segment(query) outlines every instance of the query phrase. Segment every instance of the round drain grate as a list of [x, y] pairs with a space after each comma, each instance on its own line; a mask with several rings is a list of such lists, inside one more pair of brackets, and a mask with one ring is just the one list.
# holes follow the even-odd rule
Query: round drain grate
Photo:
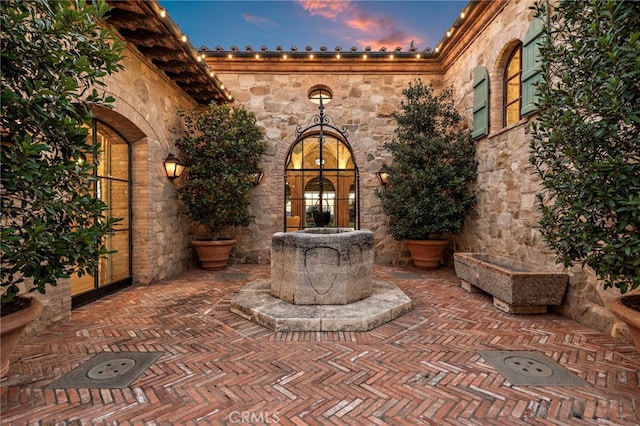
[[553, 370], [545, 364], [537, 360], [522, 356], [514, 356], [503, 359], [504, 364], [511, 369], [523, 375], [534, 377], [549, 377], [553, 375]]
[[87, 371], [87, 377], [91, 379], [98, 380], [111, 379], [125, 373], [131, 369], [136, 365], [136, 360], [129, 358], [118, 358], [101, 363]]

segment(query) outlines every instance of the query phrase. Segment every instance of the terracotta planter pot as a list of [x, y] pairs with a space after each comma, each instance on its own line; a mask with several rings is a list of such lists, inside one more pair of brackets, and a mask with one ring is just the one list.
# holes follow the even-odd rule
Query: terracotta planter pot
[[232, 248], [236, 241], [235, 239], [225, 239], [221, 240], [193, 240], [191, 243], [196, 251], [201, 264], [201, 267], [206, 270], [221, 270], [226, 267]]
[[422, 269], [436, 269], [439, 267], [445, 247], [449, 244], [449, 240], [404, 240], [411, 254], [415, 267]]
[[615, 316], [627, 324], [627, 325], [636, 348], [640, 353], [640, 312], [624, 304], [621, 300], [627, 297], [640, 298], [639, 294], [634, 296], [624, 296], [613, 300], [608, 304], [609, 308]]
[[0, 377], [4, 377], [9, 373], [10, 356], [17, 345], [20, 337], [23, 331], [27, 325], [37, 319], [41, 312], [42, 308], [42, 303], [30, 297], [31, 303], [28, 307], [19, 311], [3, 316], [0, 322]]

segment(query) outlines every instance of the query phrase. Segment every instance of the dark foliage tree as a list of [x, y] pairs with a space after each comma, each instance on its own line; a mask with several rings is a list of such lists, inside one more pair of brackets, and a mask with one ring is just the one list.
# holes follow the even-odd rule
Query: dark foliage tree
[[177, 190], [187, 216], [197, 223], [203, 226], [214, 240], [219, 238], [221, 232], [230, 227], [248, 226], [253, 219], [248, 210], [249, 202], [248, 193], [255, 175], [260, 172], [259, 164], [261, 156], [266, 148], [261, 130], [258, 126], [254, 114], [241, 107], [237, 108], [227, 105], [212, 104], [205, 111], [195, 110], [180, 112], [186, 127], [185, 135], [176, 142], [177, 147], [182, 151], [187, 172]]
[[392, 153], [392, 163], [388, 166], [390, 173], [387, 185], [377, 192], [385, 212], [389, 217], [390, 231], [396, 240], [441, 238], [443, 234], [456, 234], [460, 232], [466, 218], [475, 204], [475, 198], [470, 184], [477, 176], [477, 163], [475, 159], [475, 147], [470, 131], [461, 127], [462, 118], [453, 105], [453, 89], [449, 88], [435, 96], [433, 87], [417, 79], [402, 92], [406, 98], [401, 104], [401, 111], [393, 114], [397, 124], [394, 139], [383, 146]]
[[114, 101], [98, 91], [104, 76], [120, 70], [122, 45], [111, 31], [99, 25], [109, 8], [102, 0], [87, 4], [83, 1], [31, 1], [10, 0], [2, 2], [1, 14], [1, 125], [2, 133], [1, 156], [1, 265], [0, 274], [4, 291], [2, 297], [3, 306], [14, 301], [21, 283], [30, 291], [45, 293], [47, 285], [56, 285], [59, 279], [96, 270], [99, 256], [107, 252], [100, 239], [111, 231], [112, 222], [104, 219], [105, 204], [93, 197], [96, 166], [93, 159], [100, 147], [88, 144], [86, 124], [92, 119], [92, 108], [108, 106]]
[[541, 46], [543, 80], [539, 85], [539, 114], [533, 128], [531, 161], [542, 181], [543, 190], [539, 196], [541, 214], [540, 227], [544, 240], [558, 255], [558, 261], [568, 267], [576, 263], [591, 266], [607, 288], [615, 285], [623, 293], [640, 285], [640, 2], [595, 0], [590, 1], [562, 1], [550, 8], [546, 2], [537, 6], [537, 16], [548, 22], [547, 35]]

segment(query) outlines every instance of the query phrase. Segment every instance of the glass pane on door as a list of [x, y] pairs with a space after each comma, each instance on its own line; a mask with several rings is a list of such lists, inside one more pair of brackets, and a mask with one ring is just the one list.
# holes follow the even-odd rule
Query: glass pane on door
[[113, 129], [103, 123], [94, 121], [90, 134], [91, 141], [100, 145], [100, 152], [95, 160], [98, 165], [97, 170], [98, 178], [93, 196], [102, 200], [108, 207], [103, 214], [108, 218], [117, 218], [122, 219], [114, 225], [114, 234], [105, 236], [102, 242], [112, 253], [99, 259], [98, 271], [95, 278], [87, 275], [80, 277], [76, 276], [71, 279], [72, 306], [76, 306], [98, 298], [114, 289], [121, 287], [124, 283], [131, 284], [131, 228], [130, 218], [131, 214], [130, 185], [130, 147], [127, 141]]
[[108, 249], [116, 252], [106, 256], [100, 260], [99, 273], [99, 287], [107, 286], [112, 283], [126, 278], [130, 276], [129, 266], [130, 262], [129, 241], [129, 233], [127, 229], [123, 231], [117, 231], [112, 235], [108, 236], [105, 244]]

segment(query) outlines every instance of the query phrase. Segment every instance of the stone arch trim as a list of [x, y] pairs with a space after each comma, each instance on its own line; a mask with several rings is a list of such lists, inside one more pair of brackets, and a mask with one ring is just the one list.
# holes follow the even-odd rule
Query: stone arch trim
[[[279, 171], [284, 170], [286, 161], [289, 154], [290, 150], [297, 139], [295, 129], [295, 127], [292, 127], [291, 132], [283, 138], [284, 143], [282, 149], [277, 150], [275, 157], [274, 169]], [[350, 134], [346, 141], [351, 149], [352, 156], [354, 157], [354, 162], [358, 167], [359, 172], [362, 173], [362, 164], [366, 164], [366, 154], [360, 144], [353, 145], [353, 140], [357, 140]], [[284, 178], [281, 173], [274, 176], [282, 180], [281, 182], [284, 186]], [[339, 125], [341, 123], [335, 123]], [[341, 137], [337, 138], [341, 140]]]
[[[131, 238], [133, 249], [131, 254], [133, 282], [146, 284], [150, 278], [149, 236], [152, 219], [149, 214], [150, 206], [149, 169], [149, 140], [159, 140], [160, 135], [156, 132], [148, 121], [144, 119], [144, 111], [135, 108], [116, 93], [104, 91], [117, 99], [113, 109], [103, 108], [96, 108], [94, 112], [97, 118], [120, 132], [131, 144], [131, 190], [134, 195], [131, 207], [133, 215], [131, 226], [132, 232]], [[166, 151], [170, 150], [167, 146]]]
[[99, 108], [95, 108], [93, 111], [97, 119], [106, 123], [118, 130], [131, 144], [133, 144], [146, 137], [146, 133], [142, 131], [139, 127], [124, 115], [111, 109], [101, 107]]
[[[305, 85], [301, 87], [306, 102], [310, 102], [306, 97], [310, 89], [317, 86], [324, 86], [330, 89], [332, 93], [332, 97], [331, 104], [333, 106], [337, 105], [341, 105], [345, 97], [348, 96], [348, 91], [347, 94], [340, 84], [328, 84], [329, 79], [321, 75], [314, 75], [309, 80], [305, 81]], [[328, 109], [332, 109], [329, 106]]]
[[[360, 143], [354, 146], [353, 141], [357, 139], [352, 136], [348, 141], [354, 158], [354, 162], [358, 167], [359, 173], [361, 174], [363, 170], [363, 165], [366, 164], [366, 155], [363, 150]], [[362, 179], [362, 176], [359, 177]]]
[[[146, 137], [158, 140], [162, 140], [161, 135], [157, 133], [153, 126], [144, 118], [152, 115], [149, 111], [144, 111], [144, 103], [136, 103], [137, 107], [134, 107], [132, 102], [127, 101], [128, 97], [126, 93], [118, 93], [111, 91], [105, 90], [105, 93], [114, 97], [116, 101], [112, 110], [107, 110], [106, 115], [114, 116], [114, 114], [121, 117], [117, 120], [126, 120], [128, 126], [133, 126]], [[130, 139], [132, 144], [141, 139], [144, 136]]]
[[[338, 128], [347, 125], [340, 122], [340, 118], [331, 113], [333, 109], [343, 104], [343, 100], [348, 96], [348, 92], [343, 89], [342, 85], [338, 84], [328, 84], [328, 79], [320, 75], [315, 75], [304, 83], [306, 84], [300, 88], [301, 96], [301, 102], [310, 102], [306, 97], [309, 89], [315, 86], [321, 85], [330, 88], [333, 94], [332, 100], [328, 107], [325, 107], [325, 115], [331, 117]], [[317, 108], [302, 120], [297, 123], [290, 125], [290, 129], [282, 140], [284, 141], [282, 149], [277, 149], [275, 157], [275, 170], [284, 170], [284, 165], [290, 149], [292, 145], [296, 140], [296, 124], [302, 123], [303, 127], [317, 112]], [[357, 164], [361, 174], [362, 172], [362, 165], [366, 164], [366, 154], [360, 144], [354, 144], [353, 141], [357, 141], [357, 135], [350, 133], [347, 141], [351, 149], [355, 164]], [[276, 176], [281, 180], [284, 186], [284, 178], [281, 173]], [[347, 126], [348, 130], [353, 130]]]

